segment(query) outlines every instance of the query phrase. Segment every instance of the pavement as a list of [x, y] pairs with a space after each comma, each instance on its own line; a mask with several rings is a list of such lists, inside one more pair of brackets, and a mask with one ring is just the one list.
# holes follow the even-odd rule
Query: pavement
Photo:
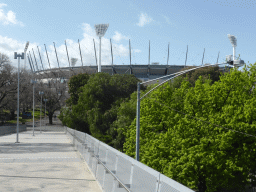
[[53, 125], [55, 126], [47, 126], [41, 127], [41, 133], [39, 127], [36, 127], [33, 137], [32, 127], [28, 127], [28, 131], [19, 133], [19, 143], [15, 143], [17, 134], [13, 134], [0, 136], [0, 192], [7, 192], [11, 191], [18, 192], [40, 192], [44, 191], [49, 192], [83, 192], [102, 192], [100, 187], [94, 176], [90, 172], [86, 163], [79, 152], [72, 146], [72, 142], [66, 134], [63, 126]]
[[[57, 118], [52, 118], [52, 123], [54, 124], [50, 125], [49, 123], [49, 119], [48, 117], [44, 118], [46, 117], [42, 117], [41, 122], [41, 126], [46, 126], [59, 125], [57, 126], [62, 125], [62, 122]], [[36, 127], [40, 127], [40, 120], [35, 120], [34, 125]], [[33, 127], [33, 121], [31, 122], [26, 122], [27, 127]]]

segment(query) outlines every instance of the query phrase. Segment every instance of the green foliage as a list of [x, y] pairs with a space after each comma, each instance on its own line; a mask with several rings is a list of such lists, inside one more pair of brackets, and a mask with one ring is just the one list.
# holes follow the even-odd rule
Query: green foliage
[[[140, 157], [142, 162], [175, 180], [191, 188], [200, 192], [229, 191], [245, 191], [245, 186], [249, 183], [256, 185], [255, 176], [256, 168], [255, 137], [251, 137], [229, 130], [229, 129], [254, 135], [256, 135], [256, 116], [255, 103], [256, 105], [255, 90], [256, 64], [249, 66], [249, 70], [239, 71], [236, 69], [219, 76], [220, 80], [213, 83], [202, 76], [195, 81], [195, 85], [193, 88], [193, 81], [182, 80], [180, 87], [176, 88], [168, 83], [152, 92], [148, 97], [144, 98], [141, 102], [140, 135]], [[125, 135], [124, 151], [130, 156], [135, 157], [136, 135], [136, 119], [133, 119], [131, 125], [127, 126], [123, 134]], [[193, 79], [193, 76], [186, 77]]]
[[78, 101], [79, 97], [79, 95], [82, 91], [81, 88], [86, 84], [89, 79], [89, 75], [86, 73], [81, 73], [76, 75], [75, 75], [70, 78], [69, 83], [68, 82], [69, 89], [68, 93], [70, 94], [70, 97], [66, 102], [68, 106], [76, 105]]
[[[180, 76], [176, 78], [170, 83], [172, 87], [177, 88], [179, 88], [181, 85], [182, 81], [187, 80], [193, 88], [195, 85], [196, 80], [197, 80], [201, 75], [204, 83], [207, 80], [211, 80], [210, 83], [211, 84], [212, 84], [217, 81], [219, 81], [220, 77], [223, 72], [220, 71], [219, 66], [208, 66], [210, 67], [206, 67], [194, 70]], [[187, 67], [180, 71], [182, 71], [193, 68], [195, 67]]]
[[[109, 132], [113, 137], [112, 136], [111, 146], [123, 152], [123, 145], [125, 141], [125, 135], [129, 127], [136, 117], [137, 96], [137, 91], [135, 91], [128, 97], [122, 100], [121, 104], [120, 105], [117, 110], [117, 117], [115, 121], [111, 124]], [[158, 84], [152, 84], [146, 87], [145, 87], [141, 85], [141, 96], [157, 85]]]
[[[60, 117], [62, 123], [68, 126], [77, 130], [83, 131], [90, 134], [100, 140], [113, 146], [115, 142], [116, 136], [118, 135], [118, 131], [113, 128], [111, 129], [113, 122], [117, 119], [117, 115], [120, 104], [134, 92], [137, 88], [137, 83], [139, 80], [133, 75], [124, 75], [116, 74], [112, 76], [106, 73], [97, 73], [89, 76], [85, 75], [86, 76], [73, 77], [70, 81], [69, 85], [72, 89], [69, 89], [71, 96], [68, 102], [68, 108], [62, 109]], [[83, 82], [79, 84], [78, 81]], [[80, 98], [76, 101], [77, 97]], [[141, 89], [144, 89], [143, 85]]]
[[[233, 70], [229, 73], [222, 74], [218, 68], [209, 67], [177, 78], [170, 83], [166, 83], [152, 92], [141, 101], [140, 126], [140, 157], [142, 162], [175, 180], [199, 192], [230, 191], [244, 191], [244, 187], [250, 182], [256, 184], [255, 178], [252, 176], [256, 174], [255, 151], [255, 138], [234, 132], [223, 127], [250, 134], [256, 135], [255, 118], [255, 82], [256, 70], [254, 65], [241, 71]], [[60, 118], [66, 126], [88, 133], [102, 141], [135, 158], [136, 136], [136, 129], [137, 79], [132, 75], [111, 75], [104, 73], [98, 73], [92, 75], [81, 83], [76, 86], [70, 94], [76, 95], [68, 107], [61, 110]], [[141, 96], [157, 85], [152, 85], [146, 88], [142, 86]]]
[[78, 102], [79, 107], [85, 112], [84, 116], [87, 116], [87, 120], [90, 127], [90, 131], [92, 135], [101, 140], [112, 145], [112, 142], [115, 138], [115, 132], [110, 131], [111, 124], [116, 120], [117, 116], [117, 110], [119, 106], [123, 99], [128, 97], [137, 89], [137, 85], [138, 79], [133, 75], [122, 75], [116, 74], [112, 76], [108, 74], [104, 73], [98, 73], [91, 76], [88, 82], [84, 87]]

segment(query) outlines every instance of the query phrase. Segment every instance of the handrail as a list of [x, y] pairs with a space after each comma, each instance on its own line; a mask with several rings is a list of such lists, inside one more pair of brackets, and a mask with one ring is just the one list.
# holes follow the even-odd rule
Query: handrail
[[[107, 168], [104, 164], [97, 156], [98, 155], [93, 154], [94, 156], [101, 165], [119, 182], [119, 184], [123, 186], [123, 188], [129, 192], [131, 192], [126, 185], [122, 183], [122, 182], [112, 171]], [[86, 143], [83, 141], [79, 138], [74, 135], [70, 132], [68, 133], [70, 134], [78, 140], [82, 142], [80, 143]], [[90, 148], [86, 146], [85, 148], [89, 148], [88, 149]], [[67, 131], [67, 126], [66, 129]]]

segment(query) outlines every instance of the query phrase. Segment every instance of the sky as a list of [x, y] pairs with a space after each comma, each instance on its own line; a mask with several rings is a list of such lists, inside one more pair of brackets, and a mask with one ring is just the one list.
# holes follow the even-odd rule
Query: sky
[[[193, 66], [198, 66], [202, 64], [203, 52], [204, 56], [203, 63], [216, 63], [219, 53], [219, 63], [225, 61], [226, 55], [233, 55], [233, 49], [227, 34], [235, 35], [237, 39], [236, 56], [240, 53], [240, 58], [246, 63], [256, 63], [256, 1], [250, 0], [224, 0], [220, 1], [214, 0], [136, 0], [117, 1], [111, 0], [39, 0], [0, 0], [0, 52], [9, 56], [13, 66], [18, 66], [18, 60], [14, 58], [14, 52], [24, 53], [25, 44], [29, 40], [29, 46], [27, 52], [31, 54], [34, 64], [36, 59], [39, 71], [42, 67], [38, 49], [41, 56], [44, 69], [58, 67], [54, 46], [55, 42], [60, 67], [69, 67], [65, 43], [66, 41], [69, 58], [77, 58], [76, 66], [82, 66], [79, 49], [78, 38], [80, 43], [83, 65], [96, 66], [94, 47], [94, 39], [96, 48], [97, 57], [99, 61], [99, 39], [96, 34], [94, 24], [110, 24], [102, 40], [101, 53], [101, 65], [112, 65], [110, 38], [113, 46], [114, 65], [130, 65], [129, 44], [129, 38], [131, 43], [131, 64], [149, 64], [149, 40], [150, 42], [150, 63], [155, 62], [167, 65], [167, 60], [169, 43], [169, 58], [168, 65], [185, 65], [187, 47], [188, 49], [186, 65]], [[21, 61], [21, 66], [31, 70], [28, 62]], [[50, 66], [46, 57], [45, 45], [49, 56]]]

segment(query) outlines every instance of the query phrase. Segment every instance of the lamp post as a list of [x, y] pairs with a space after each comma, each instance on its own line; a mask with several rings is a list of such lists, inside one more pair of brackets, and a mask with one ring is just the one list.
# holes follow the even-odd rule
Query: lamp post
[[39, 95], [41, 95], [41, 100], [40, 113], [40, 134], [41, 132], [41, 117], [42, 103], [42, 96], [44, 93], [45, 92], [39, 91]]
[[95, 27], [96, 35], [99, 36], [100, 43], [99, 48], [99, 59], [98, 72], [101, 72], [101, 37], [102, 37], [104, 36], [106, 31], [107, 31], [109, 24], [97, 24], [99, 25], [95, 25]]
[[34, 85], [35, 85], [37, 81], [33, 80], [31, 80], [32, 85], [33, 83], [33, 137], [34, 135], [34, 102], [35, 104], [34, 99], [34, 90], [35, 86]]
[[49, 99], [44, 99], [45, 105], [45, 125], [46, 123], [46, 103], [48, 100]]
[[[26, 42], [28, 43], [26, 43], [24, 51], [24, 52], [26, 56], [26, 52], [27, 50], [29, 45], [29, 41]], [[24, 65], [24, 69], [26, 66], [26, 58], [25, 56]]]
[[20, 56], [22, 60], [23, 58], [24, 60], [24, 53], [20, 54], [17, 54], [17, 52], [14, 52], [14, 59], [17, 59], [18, 56], [18, 84], [17, 99], [17, 133], [16, 142], [14, 143], [19, 143], [18, 141], [19, 125], [19, 78], [20, 62]]

